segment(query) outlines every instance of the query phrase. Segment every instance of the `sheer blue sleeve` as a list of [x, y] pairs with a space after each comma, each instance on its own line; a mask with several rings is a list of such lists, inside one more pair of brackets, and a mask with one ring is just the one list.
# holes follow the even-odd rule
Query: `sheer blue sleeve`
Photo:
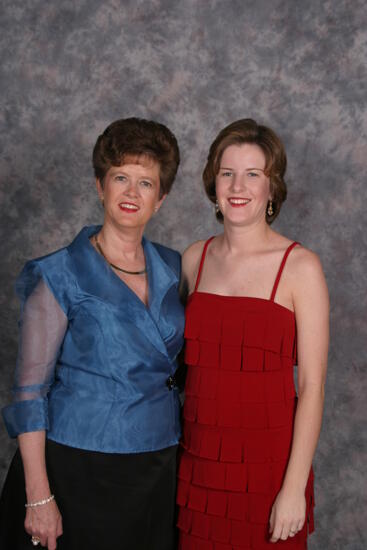
[[19, 345], [13, 392], [13, 402], [3, 410], [3, 415], [8, 432], [11, 437], [15, 437], [21, 433], [48, 429], [48, 401], [47, 396], [54, 379], [56, 362], [66, 332], [68, 321], [66, 315], [42, 276], [38, 266], [27, 264], [17, 281], [16, 289], [21, 301], [21, 311], [19, 323]]

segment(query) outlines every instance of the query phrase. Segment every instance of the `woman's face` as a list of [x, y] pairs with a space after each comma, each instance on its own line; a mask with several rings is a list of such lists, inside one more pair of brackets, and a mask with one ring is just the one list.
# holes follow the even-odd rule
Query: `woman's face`
[[103, 187], [98, 179], [97, 182], [97, 188], [100, 198], [103, 199], [105, 212], [105, 222], [112, 222], [114, 225], [126, 227], [144, 227], [154, 213], [158, 211], [166, 196], [160, 197], [160, 165], [155, 161], [147, 157], [139, 158], [139, 164], [132, 163], [132, 159], [119, 167], [113, 166], [109, 169], [104, 179]]
[[260, 147], [254, 144], [243, 144], [241, 145], [232, 145], [226, 148], [222, 155], [219, 171], [216, 177], [216, 194], [219, 206], [225, 220], [236, 225], [247, 225], [261, 221], [266, 223], [265, 216], [268, 201], [271, 199], [269, 178], [265, 174], [266, 159]]

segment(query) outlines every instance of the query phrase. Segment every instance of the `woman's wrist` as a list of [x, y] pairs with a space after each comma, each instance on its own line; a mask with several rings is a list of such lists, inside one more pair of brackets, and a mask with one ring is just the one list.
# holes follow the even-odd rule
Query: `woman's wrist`
[[294, 493], [300, 493], [304, 494], [306, 489], [307, 483], [307, 478], [303, 480], [300, 476], [295, 479], [291, 479], [290, 476], [286, 476], [283, 482], [282, 489], [284, 491]]
[[26, 494], [27, 502], [36, 502], [44, 499], [48, 497], [52, 494], [47, 477], [42, 477], [41, 479], [38, 477], [26, 482]]
[[34, 508], [36, 507], [45, 505], [52, 501], [55, 498], [53, 494], [52, 494], [47, 497], [43, 499], [36, 501], [30, 502], [28, 501], [25, 505], [26, 508]]

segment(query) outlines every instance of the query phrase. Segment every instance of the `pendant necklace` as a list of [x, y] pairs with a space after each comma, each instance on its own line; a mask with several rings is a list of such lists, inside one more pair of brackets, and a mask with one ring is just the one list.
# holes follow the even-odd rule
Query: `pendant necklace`
[[94, 238], [96, 246], [99, 252], [109, 265], [113, 268], [126, 274], [133, 275], [141, 275], [147, 273], [147, 268], [142, 269], [144, 270], [136, 271], [132, 271], [126, 270], [110, 262], [109, 261], [106, 257], [101, 247], [99, 241], [98, 243], [97, 235], [95, 235]]

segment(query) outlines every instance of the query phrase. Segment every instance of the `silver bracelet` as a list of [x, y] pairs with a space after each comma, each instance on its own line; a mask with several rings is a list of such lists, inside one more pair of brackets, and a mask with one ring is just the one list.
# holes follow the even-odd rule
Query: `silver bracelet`
[[31, 508], [44, 505], [50, 502], [55, 498], [53, 494], [47, 498], [36, 502], [30, 503], [26, 503], [25, 506], [27, 508]]

